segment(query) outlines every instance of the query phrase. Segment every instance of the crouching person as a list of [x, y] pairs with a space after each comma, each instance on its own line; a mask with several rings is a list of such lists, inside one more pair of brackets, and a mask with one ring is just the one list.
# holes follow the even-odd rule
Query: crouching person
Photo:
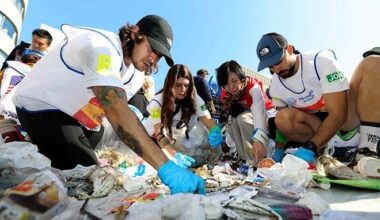
[[75, 27], [66, 25], [62, 26], [66, 38], [39, 61], [30, 74], [25, 77], [21, 83], [13, 98], [21, 124], [41, 153], [51, 159], [53, 168], [70, 169], [79, 164], [86, 166], [98, 163], [94, 149], [102, 136], [101, 124], [104, 117], [110, 122], [115, 132], [124, 143], [156, 169], [161, 180], [171, 189], [171, 193], [181, 193], [194, 192], [205, 193], [205, 185], [203, 179], [171, 162], [146, 133], [144, 127], [135, 115], [128, 107], [128, 102], [126, 85], [134, 74], [142, 74], [154, 72], [161, 57], [165, 57], [167, 63], [170, 67], [174, 63], [170, 53], [173, 37], [171, 26], [163, 18], [155, 15], [144, 16], [136, 25], [126, 25], [120, 28], [118, 35], [109, 31], [96, 29]]
[[236, 61], [232, 60], [222, 64], [217, 70], [217, 82], [223, 89], [221, 97], [223, 105], [219, 121], [222, 123], [228, 121], [227, 130], [236, 145], [239, 158], [258, 162], [267, 156], [267, 145], [269, 139], [267, 129], [267, 116], [266, 109], [272, 108], [272, 104], [263, 91], [261, 83], [252, 77], [246, 76], [241, 67]]
[[[218, 155], [218, 150], [220, 153], [220, 145], [222, 141], [221, 129], [212, 119], [205, 103], [197, 94], [195, 89], [192, 75], [189, 69], [185, 65], [177, 64], [170, 68], [164, 83], [164, 87], [152, 100], [148, 105], [147, 109], [150, 114], [149, 118], [144, 123], [147, 130], [151, 135], [155, 136], [159, 145], [163, 151], [174, 157], [177, 164], [183, 167], [197, 167], [211, 160], [213, 155]], [[205, 127], [209, 130], [208, 134]]]

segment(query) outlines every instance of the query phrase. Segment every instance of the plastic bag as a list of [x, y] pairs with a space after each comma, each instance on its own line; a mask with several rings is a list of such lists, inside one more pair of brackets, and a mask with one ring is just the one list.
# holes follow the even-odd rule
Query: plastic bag
[[304, 193], [312, 177], [311, 173], [308, 170], [309, 165], [303, 160], [292, 155], [288, 154], [284, 157], [281, 165], [277, 163], [270, 168], [259, 168], [258, 171], [262, 173], [271, 180], [272, 188], [279, 191], [300, 195]]
[[32, 144], [28, 142], [11, 142], [0, 146], [0, 188], [7, 188], [21, 182], [26, 178], [31, 175], [38, 172], [52, 168], [51, 167], [51, 161], [46, 157], [38, 152], [37, 146]]
[[184, 131], [175, 129], [173, 127], [173, 138], [177, 139], [173, 147], [178, 151], [192, 157], [196, 160], [196, 167], [200, 166], [208, 162], [217, 160], [221, 156], [222, 152], [220, 147], [212, 150], [208, 143], [208, 137], [207, 139], [208, 132], [202, 122], [198, 122], [198, 124], [192, 127], [191, 131], [189, 133], [189, 138], [187, 139], [185, 135]]
[[114, 167], [118, 167], [121, 172], [129, 176], [133, 177], [138, 169], [139, 165], [145, 165], [145, 171], [144, 176], [156, 173], [155, 169], [147, 163], [139, 156], [125, 144], [120, 139], [114, 131], [110, 123], [106, 119], [103, 122], [104, 131], [103, 136], [101, 140], [95, 148], [95, 152], [102, 166], [103, 165], [110, 165]]

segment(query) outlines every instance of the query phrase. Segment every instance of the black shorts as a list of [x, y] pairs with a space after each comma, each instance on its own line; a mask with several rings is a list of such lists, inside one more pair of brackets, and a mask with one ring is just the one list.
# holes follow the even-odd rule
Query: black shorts
[[53, 167], [60, 169], [72, 169], [78, 164], [85, 166], [96, 164], [97, 160], [94, 151], [94, 149], [101, 139], [103, 134], [104, 129], [103, 127], [98, 131], [89, 131], [78, 123], [79, 122], [66, 114], [60, 111], [34, 112], [25, 111], [18, 108], [16, 110], [22, 126], [31, 138], [33, 143], [38, 146], [39, 152], [50, 159]]
[[[276, 130], [277, 128], [275, 122], [275, 117], [272, 117], [268, 119], [268, 123], [269, 137], [274, 140], [275, 140], [276, 134]], [[316, 112], [312, 114], [319, 118], [322, 122], [327, 118], [328, 114], [328, 112]]]
[[314, 115], [319, 118], [322, 122], [327, 118], [328, 114], [328, 112], [318, 112], [314, 113], [311, 113]]

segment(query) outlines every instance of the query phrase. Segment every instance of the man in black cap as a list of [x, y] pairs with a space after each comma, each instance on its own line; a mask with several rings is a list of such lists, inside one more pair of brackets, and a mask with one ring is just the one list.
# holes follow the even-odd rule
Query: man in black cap
[[[349, 87], [347, 79], [340, 69], [334, 52], [330, 50], [326, 50], [296, 54], [293, 46], [281, 35], [277, 33], [268, 33], [262, 37], [257, 46], [257, 55], [260, 60], [258, 71], [268, 67], [273, 75], [269, 91], [271, 97], [274, 105], [279, 109], [275, 119], [275, 123], [277, 127], [276, 138], [277, 143], [284, 145], [289, 141], [299, 142], [301, 146], [294, 154], [308, 162], [313, 163], [317, 155], [322, 152], [324, 147], [327, 143], [342, 127], [347, 119], [347, 92]], [[275, 161], [281, 161], [284, 154], [284, 149], [276, 146], [274, 157]]]
[[174, 62], [170, 53], [173, 40], [172, 29], [164, 18], [154, 15], [144, 16], [136, 25], [126, 25], [120, 28], [118, 35], [109, 31], [96, 29], [75, 27], [67, 25], [61, 26], [66, 38], [52, 50], [37, 64], [29, 75], [24, 78], [14, 96], [14, 101], [21, 124], [41, 153], [51, 159], [53, 168], [70, 169], [79, 164], [86, 166], [98, 163], [94, 150], [102, 135], [102, 119], [106, 118], [111, 124], [115, 132], [122, 141], [156, 169], [161, 180], [170, 187], [172, 193], [187, 192], [194, 192], [205, 193], [204, 180], [187, 170], [181, 168], [168, 159], [160, 149], [151, 139], [136, 116], [128, 107], [127, 102], [128, 84], [133, 76], [141, 74], [150, 74], [156, 72], [159, 59], [164, 56], [168, 65], [172, 66]]
[[378, 156], [380, 156], [380, 104], [379, 100], [380, 90], [379, 83], [380, 85], [380, 47], [376, 47], [363, 54], [364, 59], [359, 63], [354, 72], [350, 81], [349, 101], [348, 120], [346, 124], [347, 128], [360, 125], [360, 142], [358, 148], [358, 153], [356, 160], [360, 159], [360, 154], [369, 150]]

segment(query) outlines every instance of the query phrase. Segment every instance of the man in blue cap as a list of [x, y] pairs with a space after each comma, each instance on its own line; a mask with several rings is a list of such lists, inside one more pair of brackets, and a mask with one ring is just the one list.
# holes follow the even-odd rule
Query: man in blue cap
[[[324, 147], [331, 138], [340, 130], [347, 120], [347, 95], [349, 87], [347, 79], [341, 71], [333, 51], [327, 50], [299, 54], [295, 54], [295, 49], [283, 36], [277, 33], [268, 33], [262, 37], [257, 46], [257, 55], [260, 60], [258, 71], [269, 68], [273, 76], [269, 91], [271, 97], [274, 105], [279, 109], [275, 119], [275, 123], [277, 127], [276, 136], [277, 145], [273, 158], [277, 161], [281, 161], [284, 154], [284, 149], [278, 146], [284, 146], [289, 140], [299, 142], [300, 146], [294, 155], [299, 157], [310, 163], [313, 163], [317, 155], [322, 152]], [[355, 132], [345, 132], [345, 135], [350, 135]]]
[[[61, 169], [72, 169], [78, 164], [86, 166], [98, 163], [94, 150], [102, 134], [102, 121], [105, 117], [110, 123], [115, 132], [122, 141], [157, 170], [159, 178], [170, 188], [172, 193], [181, 193], [194, 192], [205, 193], [205, 185], [203, 179], [191, 172], [178, 166], [168, 159], [160, 149], [147, 134], [142, 124], [128, 106], [129, 82], [137, 83], [130, 79], [137, 75], [151, 74], [157, 71], [157, 64], [160, 58], [165, 57], [167, 63], [170, 67], [174, 64], [170, 51], [173, 41], [173, 32], [167, 21], [158, 15], [149, 15], [144, 17], [134, 25], [128, 24], [120, 28], [118, 34], [104, 30], [63, 25], [62, 30], [67, 37], [40, 60], [29, 75], [24, 78], [14, 96], [13, 101], [16, 106], [17, 114], [22, 126], [42, 153], [52, 161], [52, 166]], [[141, 82], [136, 82], [143, 84], [143, 76]]]

